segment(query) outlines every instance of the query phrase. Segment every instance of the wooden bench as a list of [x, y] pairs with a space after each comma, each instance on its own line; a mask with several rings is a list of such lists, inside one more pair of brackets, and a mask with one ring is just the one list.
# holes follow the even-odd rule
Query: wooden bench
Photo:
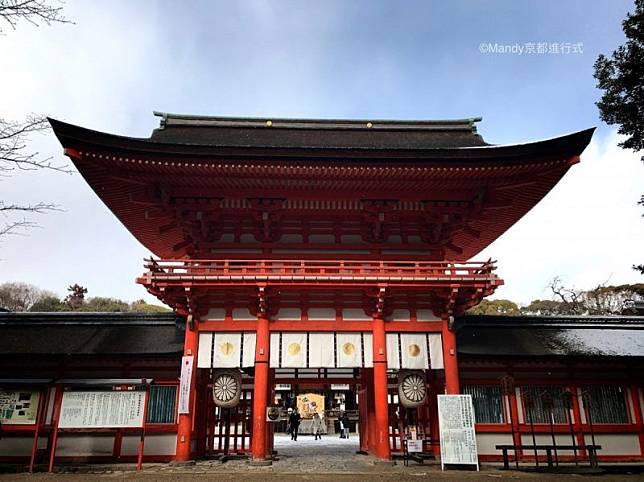
[[528, 445], [512, 445], [502, 444], [500, 445], [496, 445], [496, 450], [502, 450], [503, 455], [504, 469], [509, 470], [509, 458], [508, 453], [510, 450], [545, 451], [546, 453], [548, 467], [553, 467], [552, 453], [554, 450], [571, 451], [575, 450], [578, 451], [586, 450], [588, 453], [588, 458], [591, 468], [597, 468], [597, 451], [602, 449], [602, 445], [556, 445], [550, 444]]

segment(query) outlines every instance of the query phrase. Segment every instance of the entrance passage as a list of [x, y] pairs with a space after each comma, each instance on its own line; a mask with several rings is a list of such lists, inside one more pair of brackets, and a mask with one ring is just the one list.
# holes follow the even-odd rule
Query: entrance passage
[[360, 450], [360, 429], [359, 392], [358, 387], [359, 369], [276, 369], [274, 374], [273, 403], [280, 411], [280, 420], [274, 424], [274, 438], [273, 445], [278, 457], [288, 457], [351, 456]]
[[[375, 455], [375, 403], [372, 368], [271, 368], [268, 375], [267, 404], [279, 413], [271, 419], [264, 418], [267, 453], [279, 458], [300, 459], [327, 457], [342, 465], [344, 459], [356, 461], [364, 458], [364, 454]], [[251, 455], [253, 435], [253, 398], [255, 391], [254, 374], [252, 369], [247, 368], [240, 372], [241, 395], [236, 406], [228, 408], [216, 406], [213, 399], [213, 371], [200, 371], [202, 386], [196, 428], [198, 434], [197, 457], [206, 456], [246, 457]], [[389, 449], [393, 455], [403, 455], [404, 441], [412, 429], [423, 442], [422, 451], [424, 456], [431, 457], [438, 453], [438, 430], [435, 393], [443, 386], [443, 381], [428, 373], [426, 382], [429, 395], [423, 405], [413, 408], [406, 408], [399, 398], [397, 373], [391, 370], [387, 375], [387, 413], [388, 429], [384, 436], [388, 438]], [[299, 414], [297, 440], [292, 440], [292, 431], [289, 426], [295, 411]], [[348, 438], [342, 436], [343, 430], [348, 432]], [[315, 437], [316, 432], [322, 437]]]
[[352, 433], [348, 439], [341, 439], [338, 434], [323, 435], [321, 439], [316, 440], [314, 436], [310, 435], [298, 436], [297, 441], [292, 441], [289, 434], [274, 434], [274, 449], [277, 453], [277, 458], [307, 458], [322, 457], [345, 458], [352, 458], [359, 450], [359, 438], [356, 433]]

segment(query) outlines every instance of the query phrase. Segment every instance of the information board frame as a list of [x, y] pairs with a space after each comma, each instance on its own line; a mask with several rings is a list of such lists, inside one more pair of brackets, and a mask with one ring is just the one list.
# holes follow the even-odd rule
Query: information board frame
[[[140, 438], [137, 465], [137, 471], [141, 471], [145, 439], [145, 434], [150, 394], [150, 384], [146, 379], [142, 379], [140, 384], [113, 385], [97, 383], [90, 385], [82, 385], [83, 389], [73, 386], [55, 385], [56, 391], [54, 403], [54, 412], [52, 446], [49, 461], [48, 471], [52, 474], [54, 467], [58, 435], [60, 431], [86, 432], [101, 432], [112, 429], [116, 432], [123, 429], [140, 429]], [[143, 393], [142, 409], [140, 425], [103, 424], [99, 425], [87, 425], [79, 427], [66, 426], [60, 427], [61, 415], [65, 394], [74, 393], [99, 393]]]
[[444, 470], [445, 465], [475, 465], [479, 472], [479, 464], [475, 425], [475, 414], [471, 395], [467, 394], [437, 396], [441, 455], [441, 470]]

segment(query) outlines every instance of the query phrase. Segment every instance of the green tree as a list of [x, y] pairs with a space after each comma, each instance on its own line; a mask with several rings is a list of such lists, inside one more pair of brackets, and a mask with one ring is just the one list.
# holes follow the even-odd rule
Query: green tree
[[561, 302], [553, 300], [541, 300], [537, 299], [532, 301], [528, 306], [522, 307], [520, 310], [523, 315], [550, 316], [564, 314], [564, 309]]
[[499, 315], [508, 316], [521, 314], [520, 310], [517, 304], [509, 300], [501, 299], [490, 300], [484, 299], [476, 306], [469, 309], [465, 314], [476, 315]]
[[64, 301], [69, 307], [73, 311], [80, 310], [85, 302], [85, 295], [89, 291], [84, 287], [78, 284], [74, 284], [69, 286], [67, 290], [69, 293]]
[[91, 297], [75, 311], [94, 312], [129, 312], [129, 303], [114, 298], [104, 297]]
[[36, 302], [30, 307], [28, 311], [33, 312], [57, 312], [70, 311], [69, 306], [63, 302], [60, 298], [54, 295], [49, 295], [51, 296], [46, 296]]
[[130, 312], [149, 313], [159, 313], [170, 312], [171, 310], [164, 306], [149, 304], [141, 299], [131, 303], [130, 308]]
[[[627, 39], [626, 43], [613, 52], [610, 58], [602, 54], [596, 59], [594, 76], [597, 80], [597, 87], [605, 92], [596, 104], [599, 109], [601, 119], [609, 124], [619, 125], [618, 132], [628, 137], [619, 146], [637, 151], [644, 149], [644, 0], [635, 0], [635, 9], [633, 13], [629, 13], [622, 24], [623, 30]], [[644, 275], [644, 264], [632, 266]], [[644, 205], [644, 194], [638, 203]]]

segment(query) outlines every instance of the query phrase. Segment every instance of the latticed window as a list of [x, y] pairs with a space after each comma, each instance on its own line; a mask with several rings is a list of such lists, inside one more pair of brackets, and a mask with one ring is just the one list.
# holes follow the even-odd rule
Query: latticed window
[[589, 406], [592, 423], [606, 423], [621, 424], [630, 422], [626, 404], [625, 389], [619, 386], [609, 385], [595, 385], [584, 388], [585, 395], [584, 402], [589, 401]]
[[538, 386], [521, 387], [522, 401], [525, 411], [525, 423], [550, 423], [551, 415], [553, 423], [563, 424], [568, 421], [563, 399], [564, 387], [548, 385]]
[[463, 393], [471, 395], [474, 407], [476, 423], [504, 423], [504, 418], [502, 400], [500, 387], [495, 385], [468, 385], [463, 387]]
[[149, 393], [150, 397], [148, 407], [147, 422], [155, 424], [164, 424], [175, 423], [177, 385], [151, 385]]

